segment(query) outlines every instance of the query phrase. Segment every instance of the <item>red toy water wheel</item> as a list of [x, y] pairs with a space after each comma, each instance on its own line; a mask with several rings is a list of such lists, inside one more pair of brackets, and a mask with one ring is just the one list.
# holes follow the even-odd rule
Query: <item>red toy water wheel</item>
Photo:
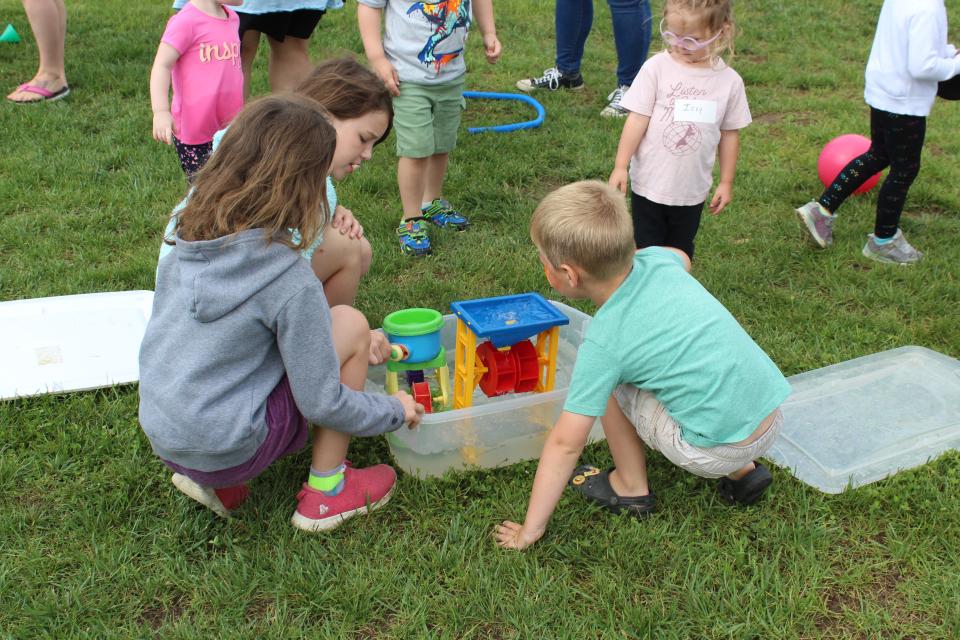
[[428, 382], [415, 382], [411, 388], [415, 402], [419, 403], [424, 406], [425, 413], [432, 413], [432, 396]]
[[533, 391], [537, 385], [540, 375], [537, 351], [535, 346], [528, 340], [524, 340], [512, 346], [511, 351], [516, 363], [517, 375], [517, 379], [514, 390], [518, 393]]
[[516, 373], [515, 362], [509, 351], [501, 351], [495, 348], [488, 340], [478, 346], [476, 350], [477, 358], [487, 370], [478, 383], [485, 396], [493, 397], [505, 394], [513, 390], [516, 382]]
[[487, 370], [478, 383], [481, 389], [489, 398], [512, 392], [525, 392], [534, 390], [539, 379], [539, 370], [536, 349], [529, 340], [523, 340], [507, 350], [498, 350], [488, 341], [478, 346], [476, 352], [478, 359]]

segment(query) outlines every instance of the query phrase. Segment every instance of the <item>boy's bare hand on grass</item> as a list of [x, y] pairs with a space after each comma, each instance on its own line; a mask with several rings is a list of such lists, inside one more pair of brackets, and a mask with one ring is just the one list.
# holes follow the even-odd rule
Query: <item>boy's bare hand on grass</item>
[[501, 524], [496, 526], [494, 532], [494, 537], [498, 545], [503, 548], [509, 549], [522, 550], [530, 546], [542, 537], [544, 531], [534, 532], [529, 532], [524, 529], [523, 525], [510, 521], [503, 521]]

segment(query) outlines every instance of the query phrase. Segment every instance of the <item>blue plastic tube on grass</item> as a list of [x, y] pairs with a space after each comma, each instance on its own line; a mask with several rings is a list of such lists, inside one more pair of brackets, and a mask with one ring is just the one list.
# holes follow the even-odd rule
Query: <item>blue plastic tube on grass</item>
[[464, 98], [507, 100], [514, 100], [527, 103], [535, 108], [537, 115], [535, 119], [517, 123], [489, 126], [468, 128], [468, 133], [478, 133], [490, 131], [495, 132], [510, 132], [525, 129], [538, 127], [543, 123], [546, 113], [544, 108], [539, 102], [527, 95], [520, 94], [473, 91], [465, 91], [463, 94]]

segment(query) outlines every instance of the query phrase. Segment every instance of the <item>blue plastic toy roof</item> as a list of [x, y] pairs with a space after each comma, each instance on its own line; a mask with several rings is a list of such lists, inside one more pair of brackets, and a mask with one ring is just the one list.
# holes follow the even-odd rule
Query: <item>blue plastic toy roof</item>
[[458, 318], [465, 322], [478, 337], [489, 339], [498, 348], [509, 346], [535, 335], [549, 328], [569, 324], [569, 319], [538, 293], [532, 292], [521, 294], [453, 302], [451, 308]]

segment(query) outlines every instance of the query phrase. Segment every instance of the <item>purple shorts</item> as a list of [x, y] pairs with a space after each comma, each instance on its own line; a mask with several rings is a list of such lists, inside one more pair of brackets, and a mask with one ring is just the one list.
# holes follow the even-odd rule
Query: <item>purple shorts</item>
[[267, 398], [266, 419], [268, 430], [267, 436], [252, 458], [244, 463], [227, 469], [211, 472], [188, 469], [167, 460], [162, 460], [166, 465], [175, 471], [187, 476], [202, 486], [217, 488], [229, 487], [241, 484], [261, 474], [268, 466], [281, 457], [298, 452], [306, 443], [309, 431], [308, 423], [296, 406], [288, 380], [285, 375]]

